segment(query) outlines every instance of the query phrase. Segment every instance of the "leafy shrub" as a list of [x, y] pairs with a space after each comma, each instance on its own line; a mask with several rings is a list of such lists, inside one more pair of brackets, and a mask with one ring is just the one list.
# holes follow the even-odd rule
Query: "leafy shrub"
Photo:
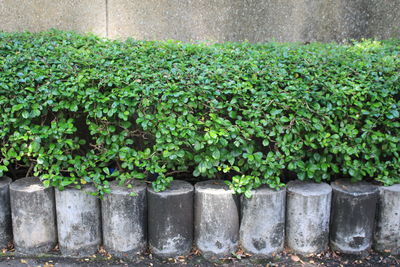
[[231, 43], [210, 45], [167, 42], [114, 41], [66, 32], [53, 31], [36, 34], [24, 33], [0, 33], [0, 150], [0, 174], [24, 167], [41, 177], [45, 185], [58, 187], [94, 183], [102, 194], [109, 191], [107, 180], [117, 179], [124, 183], [132, 179], [157, 178], [153, 183], [155, 190], [163, 190], [176, 174], [188, 172], [197, 177], [226, 179], [235, 191], [249, 195], [251, 189], [266, 184], [273, 188], [283, 186], [283, 176], [291, 173], [302, 179], [321, 181], [340, 176], [350, 177], [354, 180], [374, 179], [388, 185], [399, 182], [400, 122], [399, 118], [400, 80], [400, 44], [398, 40], [357, 42], [351, 45], [325, 44], [265, 44]]

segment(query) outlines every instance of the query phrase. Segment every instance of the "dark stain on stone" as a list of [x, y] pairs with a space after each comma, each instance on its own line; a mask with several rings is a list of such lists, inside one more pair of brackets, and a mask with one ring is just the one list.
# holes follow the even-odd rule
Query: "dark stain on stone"
[[[95, 240], [98, 234], [99, 234], [98, 231], [97, 223], [95, 214], [91, 214], [90, 212], [86, 212], [82, 214], [82, 221], [86, 223], [86, 230], [90, 231], [89, 232], [89, 237], [90, 241], [91, 241]], [[90, 229], [87, 229], [88, 228]]]
[[270, 242], [272, 247], [280, 247], [284, 239], [284, 227], [285, 227], [284, 223], [280, 223], [275, 226], [271, 236]]
[[252, 242], [253, 246], [258, 250], [260, 251], [261, 250], [266, 248], [266, 244], [265, 240], [259, 239], [253, 239]]
[[349, 242], [349, 246], [352, 248], [358, 248], [363, 245], [365, 238], [360, 236], [355, 236], [354, 238], [353, 236], [353, 241]]
[[314, 239], [311, 243], [311, 244], [313, 247], [317, 247], [322, 250], [326, 249], [327, 248], [328, 240], [328, 235], [329, 235], [327, 231], [324, 231]]
[[218, 240], [215, 244], [218, 249], [222, 249], [222, 245]]

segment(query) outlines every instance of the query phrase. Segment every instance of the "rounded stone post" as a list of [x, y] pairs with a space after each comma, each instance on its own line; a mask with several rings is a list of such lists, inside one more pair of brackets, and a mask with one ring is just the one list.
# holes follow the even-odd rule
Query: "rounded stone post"
[[296, 253], [305, 255], [322, 252], [328, 248], [329, 232], [329, 226], [331, 203], [332, 189], [327, 183], [316, 183], [296, 180], [288, 183], [287, 192], [286, 232], [287, 247]]
[[189, 254], [192, 248], [193, 236], [193, 186], [187, 182], [178, 180], [174, 180], [166, 191], [156, 192], [150, 187], [148, 187], [148, 234], [150, 251], [158, 257], [175, 257]]
[[285, 233], [286, 189], [276, 190], [264, 186], [252, 191], [252, 198], [247, 198], [241, 195], [241, 211], [240, 242], [244, 250], [254, 256], [267, 257], [284, 249]]
[[131, 181], [132, 188], [130, 189], [125, 186], [119, 186], [117, 180], [110, 183], [111, 193], [105, 195], [101, 205], [102, 213], [103, 241], [105, 249], [110, 253], [119, 257], [124, 257], [131, 258], [138, 254], [142, 253], [147, 247], [147, 209], [146, 184], [138, 181]]
[[351, 183], [350, 180], [344, 179], [334, 181], [331, 185], [333, 190], [331, 221], [331, 230], [330, 243], [332, 249], [343, 253], [354, 254], [365, 254], [371, 248], [373, 234], [375, 214], [378, 198], [378, 188], [368, 183], [364, 182]]
[[224, 182], [219, 180], [211, 180], [209, 181], [200, 182], [195, 185], [195, 232], [195, 244], [205, 257], [220, 257], [229, 255], [237, 250], [239, 233], [239, 200], [238, 196], [234, 194]]
[[400, 184], [386, 187], [379, 187], [380, 195], [377, 216], [377, 225], [375, 233], [375, 238], [374, 249], [380, 252], [385, 252], [390, 251], [391, 254], [396, 255], [400, 255]]
[[56, 200], [57, 220], [59, 244], [61, 253], [66, 256], [88, 256], [96, 253], [101, 242], [101, 224], [100, 201], [97, 197], [90, 194], [97, 191], [92, 185], [86, 185], [81, 188], [83, 189], [66, 188], [62, 191], [56, 189]]
[[45, 188], [37, 177], [30, 177], [17, 180], [10, 185], [10, 194], [14, 243], [17, 253], [33, 255], [47, 252], [54, 248], [57, 242], [57, 236], [55, 210], [54, 193], [54, 188]]
[[12, 182], [11, 178], [5, 177], [0, 177], [0, 248], [5, 248], [12, 240], [12, 222], [11, 217], [10, 196], [9, 186]]

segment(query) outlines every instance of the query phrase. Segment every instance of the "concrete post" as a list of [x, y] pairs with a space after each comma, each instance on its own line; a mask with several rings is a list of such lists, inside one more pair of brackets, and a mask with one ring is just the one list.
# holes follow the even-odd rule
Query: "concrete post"
[[391, 254], [396, 255], [400, 255], [400, 184], [384, 187], [380, 187], [380, 196], [377, 215], [377, 225], [375, 233], [375, 238], [374, 249], [380, 252], [385, 252], [390, 251]]
[[274, 253], [278, 253], [284, 249], [285, 233], [285, 223], [286, 189], [276, 190], [264, 186], [252, 191], [252, 198], [247, 198], [241, 195], [241, 214], [240, 237], [240, 243], [245, 251], [255, 256], [266, 257], [270, 256]]
[[12, 223], [11, 216], [10, 197], [9, 186], [13, 180], [7, 177], [0, 177], [0, 248], [5, 248], [12, 240]]
[[130, 189], [125, 186], [119, 186], [117, 180], [110, 183], [111, 193], [105, 195], [101, 206], [102, 210], [103, 242], [106, 250], [113, 255], [120, 257], [132, 258], [137, 254], [143, 253], [147, 246], [147, 209], [146, 184], [142, 182], [136, 181], [131, 182], [132, 188]]
[[66, 256], [80, 257], [81, 256], [87, 256], [95, 254], [101, 242], [101, 224], [100, 201], [97, 197], [90, 194], [96, 190], [92, 185], [84, 185], [81, 190], [73, 188], [66, 188], [62, 191], [56, 190], [56, 202], [58, 234], [61, 253]]
[[297, 180], [288, 183], [287, 194], [286, 229], [286, 237], [288, 248], [296, 253], [307, 255], [308, 254], [320, 253], [328, 248], [330, 211], [332, 190], [328, 184], [322, 183], [305, 182]]
[[17, 253], [33, 255], [47, 252], [54, 248], [57, 242], [56, 218], [55, 213], [54, 188], [45, 188], [37, 177], [30, 177], [17, 180], [10, 185], [10, 193], [14, 242]]
[[354, 254], [366, 254], [370, 248], [372, 243], [374, 225], [375, 213], [379, 194], [377, 187], [365, 182], [352, 183], [346, 179], [340, 179], [331, 184], [333, 191], [331, 222], [331, 230], [330, 243], [332, 249], [343, 253]]
[[158, 257], [174, 257], [189, 254], [192, 247], [193, 237], [193, 187], [190, 183], [183, 181], [176, 180], [171, 182], [171, 186], [167, 190], [160, 192], [156, 192], [150, 187], [148, 187], [148, 234], [150, 251]]
[[239, 200], [238, 196], [234, 194], [224, 182], [219, 180], [212, 180], [208, 181], [200, 182], [195, 185], [195, 244], [205, 257], [220, 257], [229, 255], [237, 250], [239, 234]]

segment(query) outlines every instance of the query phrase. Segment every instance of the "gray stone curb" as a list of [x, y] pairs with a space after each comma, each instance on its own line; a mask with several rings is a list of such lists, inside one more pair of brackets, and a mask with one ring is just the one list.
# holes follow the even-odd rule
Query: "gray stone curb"
[[11, 242], [13, 238], [12, 233], [12, 222], [11, 215], [10, 196], [10, 192], [9, 187], [12, 181], [9, 177], [0, 177], [0, 247], [3, 248], [7, 246]]
[[132, 258], [138, 254], [143, 253], [147, 248], [147, 196], [146, 191], [147, 187], [145, 183], [133, 181], [131, 190], [125, 186], [118, 186], [118, 183], [115, 181], [110, 183], [111, 193], [105, 195], [103, 200], [101, 201], [102, 217], [103, 241], [105, 249], [111, 254], [120, 257]]
[[88, 194], [95, 192], [95, 188], [91, 186], [87, 185], [80, 190], [73, 188], [66, 188], [62, 191], [56, 190], [56, 200], [57, 220], [59, 244], [61, 253], [66, 256], [75, 257], [88, 256], [96, 253], [101, 243], [101, 224], [100, 201], [98, 197]]
[[194, 224], [195, 232], [195, 245], [203, 254], [207, 258], [214, 257], [221, 257], [230, 255], [237, 250], [239, 234], [239, 200], [238, 196], [234, 194], [224, 182], [219, 180], [209, 180], [211, 181], [200, 182], [195, 185], [195, 202], [194, 206], [195, 214], [195, 220]]
[[328, 184], [324, 183], [318, 183], [298, 181], [292, 181], [288, 183], [287, 191], [286, 228], [286, 235], [287, 245], [289, 249], [297, 253], [306, 255], [322, 252], [328, 248], [329, 232], [329, 226], [331, 202], [332, 190]]
[[244, 251], [258, 257], [266, 257], [270, 256], [274, 253], [278, 253], [284, 249], [285, 233], [286, 189], [276, 190], [264, 186], [254, 190], [252, 190], [252, 198], [246, 198], [245, 196], [241, 196], [241, 208], [240, 243]]
[[386, 252], [390, 251], [391, 254], [396, 255], [400, 255], [400, 184], [386, 187], [380, 187], [380, 196], [378, 208], [377, 213], [377, 221], [376, 226], [375, 235], [374, 250], [381, 252]]
[[188, 255], [192, 247], [193, 237], [193, 187], [190, 183], [183, 181], [175, 180], [167, 190], [160, 192], [156, 192], [150, 187], [148, 187], [148, 234], [150, 251], [156, 256], [162, 258]]
[[352, 254], [367, 254], [371, 246], [374, 227], [375, 212], [379, 195], [377, 187], [365, 182], [352, 183], [346, 179], [337, 180], [331, 184], [333, 191], [331, 219], [331, 230], [330, 243], [332, 249], [343, 253]]
[[335, 180], [331, 185], [298, 180], [289, 182], [286, 189], [276, 190], [263, 186], [252, 191], [252, 197], [238, 196], [221, 180], [210, 180], [197, 183], [194, 187], [186, 181], [174, 180], [166, 191], [156, 192], [142, 181], [131, 180], [132, 187], [119, 186], [116, 181], [110, 183], [111, 193], [105, 195], [102, 200], [92, 194], [97, 191], [92, 185], [85, 185], [79, 190], [71, 187], [61, 191], [43, 187], [40, 179], [33, 177], [20, 179], [14, 182], [9, 178], [0, 176], [0, 246], [5, 247], [13, 238], [17, 255], [40, 255], [54, 249], [58, 239], [61, 255], [71, 257], [85, 257], [95, 254], [101, 244], [111, 255], [121, 258], [135, 259], [148, 249], [157, 257], [164, 258], [187, 256], [193, 247], [199, 250], [206, 259], [231, 256], [239, 247], [256, 258], [266, 258], [282, 251], [285, 244], [292, 252], [304, 255], [320, 253], [328, 249], [328, 243], [333, 250], [348, 254], [366, 255], [372, 246], [376, 251], [396, 255], [400, 255], [400, 185], [378, 187], [366, 182], [351, 183], [348, 179]]
[[31, 177], [17, 180], [10, 185], [10, 194], [12, 217], [12, 222], [14, 242], [16, 253], [32, 255], [45, 253], [54, 248], [57, 242], [56, 218], [55, 213], [54, 189], [44, 187], [38, 178]]

